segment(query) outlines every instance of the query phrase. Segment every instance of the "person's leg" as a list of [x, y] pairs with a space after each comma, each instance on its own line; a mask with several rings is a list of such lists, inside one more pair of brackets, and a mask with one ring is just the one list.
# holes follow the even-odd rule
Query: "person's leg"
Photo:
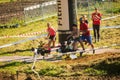
[[92, 44], [90, 44], [93, 50], [93, 55], [95, 52], [94, 45]]
[[96, 44], [96, 25], [93, 24], [93, 31], [95, 42]]
[[93, 53], [95, 53], [94, 46], [92, 43], [92, 37], [90, 36], [86, 36], [86, 39], [91, 46], [93, 50]]
[[99, 43], [100, 35], [100, 25], [98, 25], [96, 26], [97, 34], [97, 39]]
[[85, 42], [85, 45], [88, 43], [85, 39], [83, 42]]
[[53, 47], [55, 47], [55, 40], [53, 40]]
[[51, 42], [53, 43], [52, 47], [56, 47], [55, 46], [56, 37], [55, 36], [51, 36]]
[[53, 36], [53, 47], [55, 47], [55, 44], [56, 38], [57, 37]]
[[84, 36], [81, 36], [79, 42], [83, 50], [85, 50], [83, 43], [84, 39], [85, 41]]
[[48, 44], [49, 49], [50, 48], [52, 40], [52, 36], [50, 36], [49, 39]]
[[50, 40], [49, 39], [48, 46], [50, 49], [51, 43], [53, 41]]
[[83, 43], [84, 39], [85, 41], [84, 36], [81, 36], [79, 42], [83, 50], [84, 51], [80, 52], [80, 56], [82, 56], [82, 55], [85, 51], [85, 50]]
[[77, 41], [73, 42], [73, 50], [77, 50], [77, 42], [75, 42]]

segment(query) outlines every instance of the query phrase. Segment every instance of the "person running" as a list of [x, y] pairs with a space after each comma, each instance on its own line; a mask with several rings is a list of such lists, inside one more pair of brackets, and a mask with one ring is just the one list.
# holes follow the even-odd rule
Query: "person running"
[[[88, 25], [85, 21], [83, 17], [82, 19], [82, 23], [80, 25], [80, 31], [81, 35], [80, 40], [85, 41], [87, 41], [92, 48], [93, 49], [93, 53], [95, 53], [94, 46], [92, 43], [92, 39], [90, 35], [90, 31], [88, 29]], [[84, 49], [84, 45], [80, 45], [83, 47]]]
[[97, 40], [99, 43], [100, 37], [100, 25], [101, 17], [101, 13], [97, 10], [99, 9], [95, 8], [95, 12], [92, 13], [92, 19], [93, 25], [93, 29], [95, 41], [95, 44]]
[[[87, 25], [88, 23], [87, 16], [86, 15], [82, 15], [82, 17], [80, 17], [79, 21], [80, 25], [82, 23], [82, 19], [84, 19], [84, 21]], [[84, 44], [87, 44], [87, 41], [86, 40], [82, 41], [86, 43]]]
[[47, 23], [47, 31], [48, 33], [47, 38], [49, 38], [48, 45], [48, 47], [51, 47], [51, 44], [53, 41], [53, 46], [52, 47], [55, 47], [56, 36], [56, 32], [54, 28], [52, 27], [50, 23]]

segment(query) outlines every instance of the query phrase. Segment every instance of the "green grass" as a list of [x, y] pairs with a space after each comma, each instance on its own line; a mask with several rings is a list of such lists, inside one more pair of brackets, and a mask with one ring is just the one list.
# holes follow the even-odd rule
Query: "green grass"
[[55, 17], [53, 17], [42, 21], [38, 21], [34, 23], [29, 24], [25, 26], [21, 26], [18, 28], [12, 28], [4, 29], [0, 29], [0, 33], [1, 31], [0, 36], [9, 35], [17, 35], [27, 33], [35, 32], [42, 31], [46, 30], [46, 26], [47, 22], [51, 22], [52, 24], [52, 26], [53, 24], [55, 28], [57, 28], [57, 24], [56, 21], [57, 23], [57, 18]]
[[91, 66], [91, 67], [84, 70], [84, 73], [88, 74], [92, 76], [99, 76], [102, 75], [100, 76], [107, 75], [119, 75], [120, 74], [119, 70], [120, 72], [120, 67], [119, 69], [120, 65], [120, 62], [117, 61], [109, 62], [106, 60], [104, 61], [102, 61], [96, 64], [93, 65], [95, 66]]
[[[27, 26], [21, 26], [18, 28], [12, 28], [4, 29], [0, 29], [0, 36], [11, 35], [16, 35], [30, 33], [34, 32], [45, 31], [46, 29], [46, 24], [47, 22], [51, 22], [53, 26], [53, 27], [57, 29], [57, 17], [51, 17], [53, 18], [49, 18], [46, 20], [40, 21], [26, 25]], [[9, 47], [1, 49], [0, 50], [0, 56], [6, 56], [4, 55], [9, 56], [19, 55], [22, 56], [28, 56], [28, 55], [32, 56], [32, 53], [30, 51], [31, 47], [37, 47], [39, 45], [39, 41], [41, 40], [45, 42], [47, 42], [47, 39], [46, 41], [43, 37], [42, 39], [38, 39], [36, 40], [30, 41], [23, 43], [19, 44]], [[95, 44], [94, 43], [95, 47], [97, 47], [107, 45], [116, 44], [114, 43], [120, 44], [119, 41], [120, 43], [119, 31], [120, 29], [102, 29], [101, 32], [101, 41]], [[101, 27], [104, 26], [108, 25], [111, 26], [115, 25], [119, 25], [119, 22], [120, 18], [118, 17], [116, 18], [111, 20], [103, 21], [102, 22]], [[14, 42], [21, 40], [27, 39], [25, 38], [7, 38], [5, 39], [0, 39], [0, 45], [8, 44]], [[92, 34], [93, 34], [92, 30], [91, 33]], [[91, 22], [90, 25], [91, 27]], [[93, 40], [94, 42], [94, 39]]]
[[17, 68], [21, 66], [26, 64], [22, 63], [23, 62], [11, 62], [9, 63], [0, 63], [0, 72], [5, 72], [9, 73], [16, 74], [16, 71], [20, 69]]
[[0, 3], [11, 2], [15, 1], [17, 0], [0, 0]]
[[84, 70], [84, 73], [86, 73], [90, 75], [91, 76], [95, 76], [106, 75], [108, 73], [103, 70], [99, 70], [91, 68], [88, 68]]
[[64, 73], [63, 69], [59, 67], [55, 66], [51, 66], [51, 64], [49, 67], [42, 69], [40, 69], [39, 73], [40, 75], [49, 76], [56, 76], [62, 73]]
[[[21, 26], [18, 28], [14, 28], [0, 29], [0, 36], [4, 36], [9, 35], [7, 36], [13, 35], [17, 35], [29, 33], [36, 32], [46, 31], [47, 27], [47, 22], [52, 22], [50, 23], [54, 26], [53, 27], [57, 29], [57, 18], [55, 17], [51, 17], [53, 18], [49, 18], [46, 20], [40, 21], [26, 25], [27, 26]], [[39, 41], [41, 40], [45, 42], [47, 42], [47, 39], [46, 41], [43, 37], [42, 39], [38, 39], [36, 40], [30, 41], [20, 44], [5, 48], [1, 49], [0, 48], [1, 53], [0, 51], [0, 56], [5, 55], [13, 55], [11, 56], [16, 55], [32, 55], [30, 51], [28, 50], [32, 48], [30, 47], [37, 47], [39, 45]], [[0, 39], [0, 45], [8, 44], [14, 42], [21, 40], [27, 39], [25, 38], [7, 38], [5, 39]]]
[[[86, 56], [82, 58], [80, 58], [76, 60], [70, 60], [58, 62], [52, 62], [42, 61], [36, 62], [35, 68], [34, 68], [39, 74], [41, 78], [42, 76], [44, 80], [45, 78], [43, 77], [47, 77], [47, 79], [52, 80], [52, 78], [60, 79], [62, 78], [66, 79], [70, 77], [72, 78], [76, 77], [80, 77], [79, 78], [84, 76], [85, 77], [90, 78], [92, 77], [100, 79], [105, 76], [104, 80], [105, 79], [106, 79], [110, 76], [114, 76], [114, 79], [115, 78], [120, 75], [120, 61], [119, 63], [120, 57], [120, 53], [106, 53], [104, 54], [97, 54], [93, 56], [93, 55]], [[37, 77], [33, 71], [31, 69], [32, 64], [30, 62], [29, 64], [24, 62], [14, 62], [2, 63], [1, 61], [0, 66], [0, 73], [2, 76], [3, 77], [8, 77], [14, 75], [14, 79], [17, 74], [19, 77], [19, 79], [26, 78], [26, 75], [32, 76], [30, 77], [33, 78], [37, 79]]]
[[[37, 62], [35, 66], [35, 70], [37, 70], [41, 76], [52, 76], [56, 77], [60, 76], [60, 77], [81, 76], [81, 75], [86, 76], [94, 76], [115, 75], [113, 74], [119, 75], [120, 69], [119, 70], [120, 65], [119, 61], [119, 57], [117, 58], [113, 58], [112, 61], [109, 57], [109, 59], [105, 59], [101, 61], [98, 60], [98, 62], [96, 61], [92, 61], [88, 63], [86, 60], [88, 58], [86, 58], [84, 62], [75, 61], [71, 62], [71, 65], [69, 62], [63, 61], [60, 63], [56, 63], [43, 61]], [[22, 25], [18, 28], [14, 28], [0, 29], [0, 36], [11, 35], [16, 35], [35, 32], [46, 30], [46, 24], [47, 22], [51, 22], [53, 26], [57, 29], [57, 17], [51, 17], [53, 18], [49, 18], [42, 21], [38, 21], [33, 23], [31, 23], [25, 26]], [[17, 56], [15, 55], [24, 56], [31, 56], [33, 55], [31, 51], [30, 50], [31, 47], [37, 47], [39, 43], [38, 41], [42, 40], [46, 42], [48, 41], [44, 39], [36, 39], [38, 40], [29, 41], [24, 43], [1, 49], [0, 50], [0, 56]], [[18, 71], [24, 74], [33, 74], [33, 72], [31, 69], [32, 64], [29, 64], [21, 62], [14, 62], [2, 63], [1, 61], [0, 66], [0, 72], [5, 74], [5, 76], [7, 72], [9, 74], [16, 74], [16, 71]], [[101, 30], [101, 41], [93, 45], [96, 47], [107, 45], [110, 45], [115, 43], [120, 44], [120, 32], [119, 34], [120, 29], [105, 29]], [[105, 21], [102, 21], [101, 27], [102, 26], [107, 26], [120, 25], [120, 19], [119, 17], [117, 18]], [[5, 44], [10, 43], [21, 40], [25, 39], [27, 38], [7, 38], [5, 39], [0, 39], [0, 45], [4, 45]], [[120, 49], [120, 47], [116, 47], [114, 48]], [[88, 55], [86, 55], [82, 58], [86, 57], [88, 57]], [[92, 26], [90, 20], [90, 27]], [[91, 54], [89, 57], [92, 56]], [[90, 33], [93, 34], [93, 32]], [[94, 63], [95, 62], [96, 62], [98, 63]], [[86, 47], [88, 47], [87, 45]], [[91, 59], [93, 59], [92, 57]], [[100, 59], [102, 59], [101, 57]]]

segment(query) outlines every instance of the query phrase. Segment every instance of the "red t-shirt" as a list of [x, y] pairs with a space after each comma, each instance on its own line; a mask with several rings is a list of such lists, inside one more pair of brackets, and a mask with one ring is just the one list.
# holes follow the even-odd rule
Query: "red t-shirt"
[[51, 27], [50, 26], [47, 30], [50, 36], [55, 36], [56, 35], [56, 31]]
[[100, 25], [101, 15], [100, 13], [94, 13], [96, 12], [92, 13], [92, 20], [94, 25]]
[[80, 26], [80, 31], [84, 31], [85, 30], [87, 32], [83, 33], [83, 35], [88, 36], [90, 36], [90, 31], [88, 29], [88, 24], [86, 23], [81, 23]]

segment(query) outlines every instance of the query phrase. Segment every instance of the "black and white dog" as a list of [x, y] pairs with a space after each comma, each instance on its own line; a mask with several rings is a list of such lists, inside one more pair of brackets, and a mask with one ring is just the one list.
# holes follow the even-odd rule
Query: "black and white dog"
[[47, 50], [43, 48], [33, 48], [32, 46], [31, 50], [34, 54], [34, 57], [32, 58], [35, 58], [39, 55], [43, 56], [43, 60], [45, 56], [45, 54], [50, 54], [51, 50]]

